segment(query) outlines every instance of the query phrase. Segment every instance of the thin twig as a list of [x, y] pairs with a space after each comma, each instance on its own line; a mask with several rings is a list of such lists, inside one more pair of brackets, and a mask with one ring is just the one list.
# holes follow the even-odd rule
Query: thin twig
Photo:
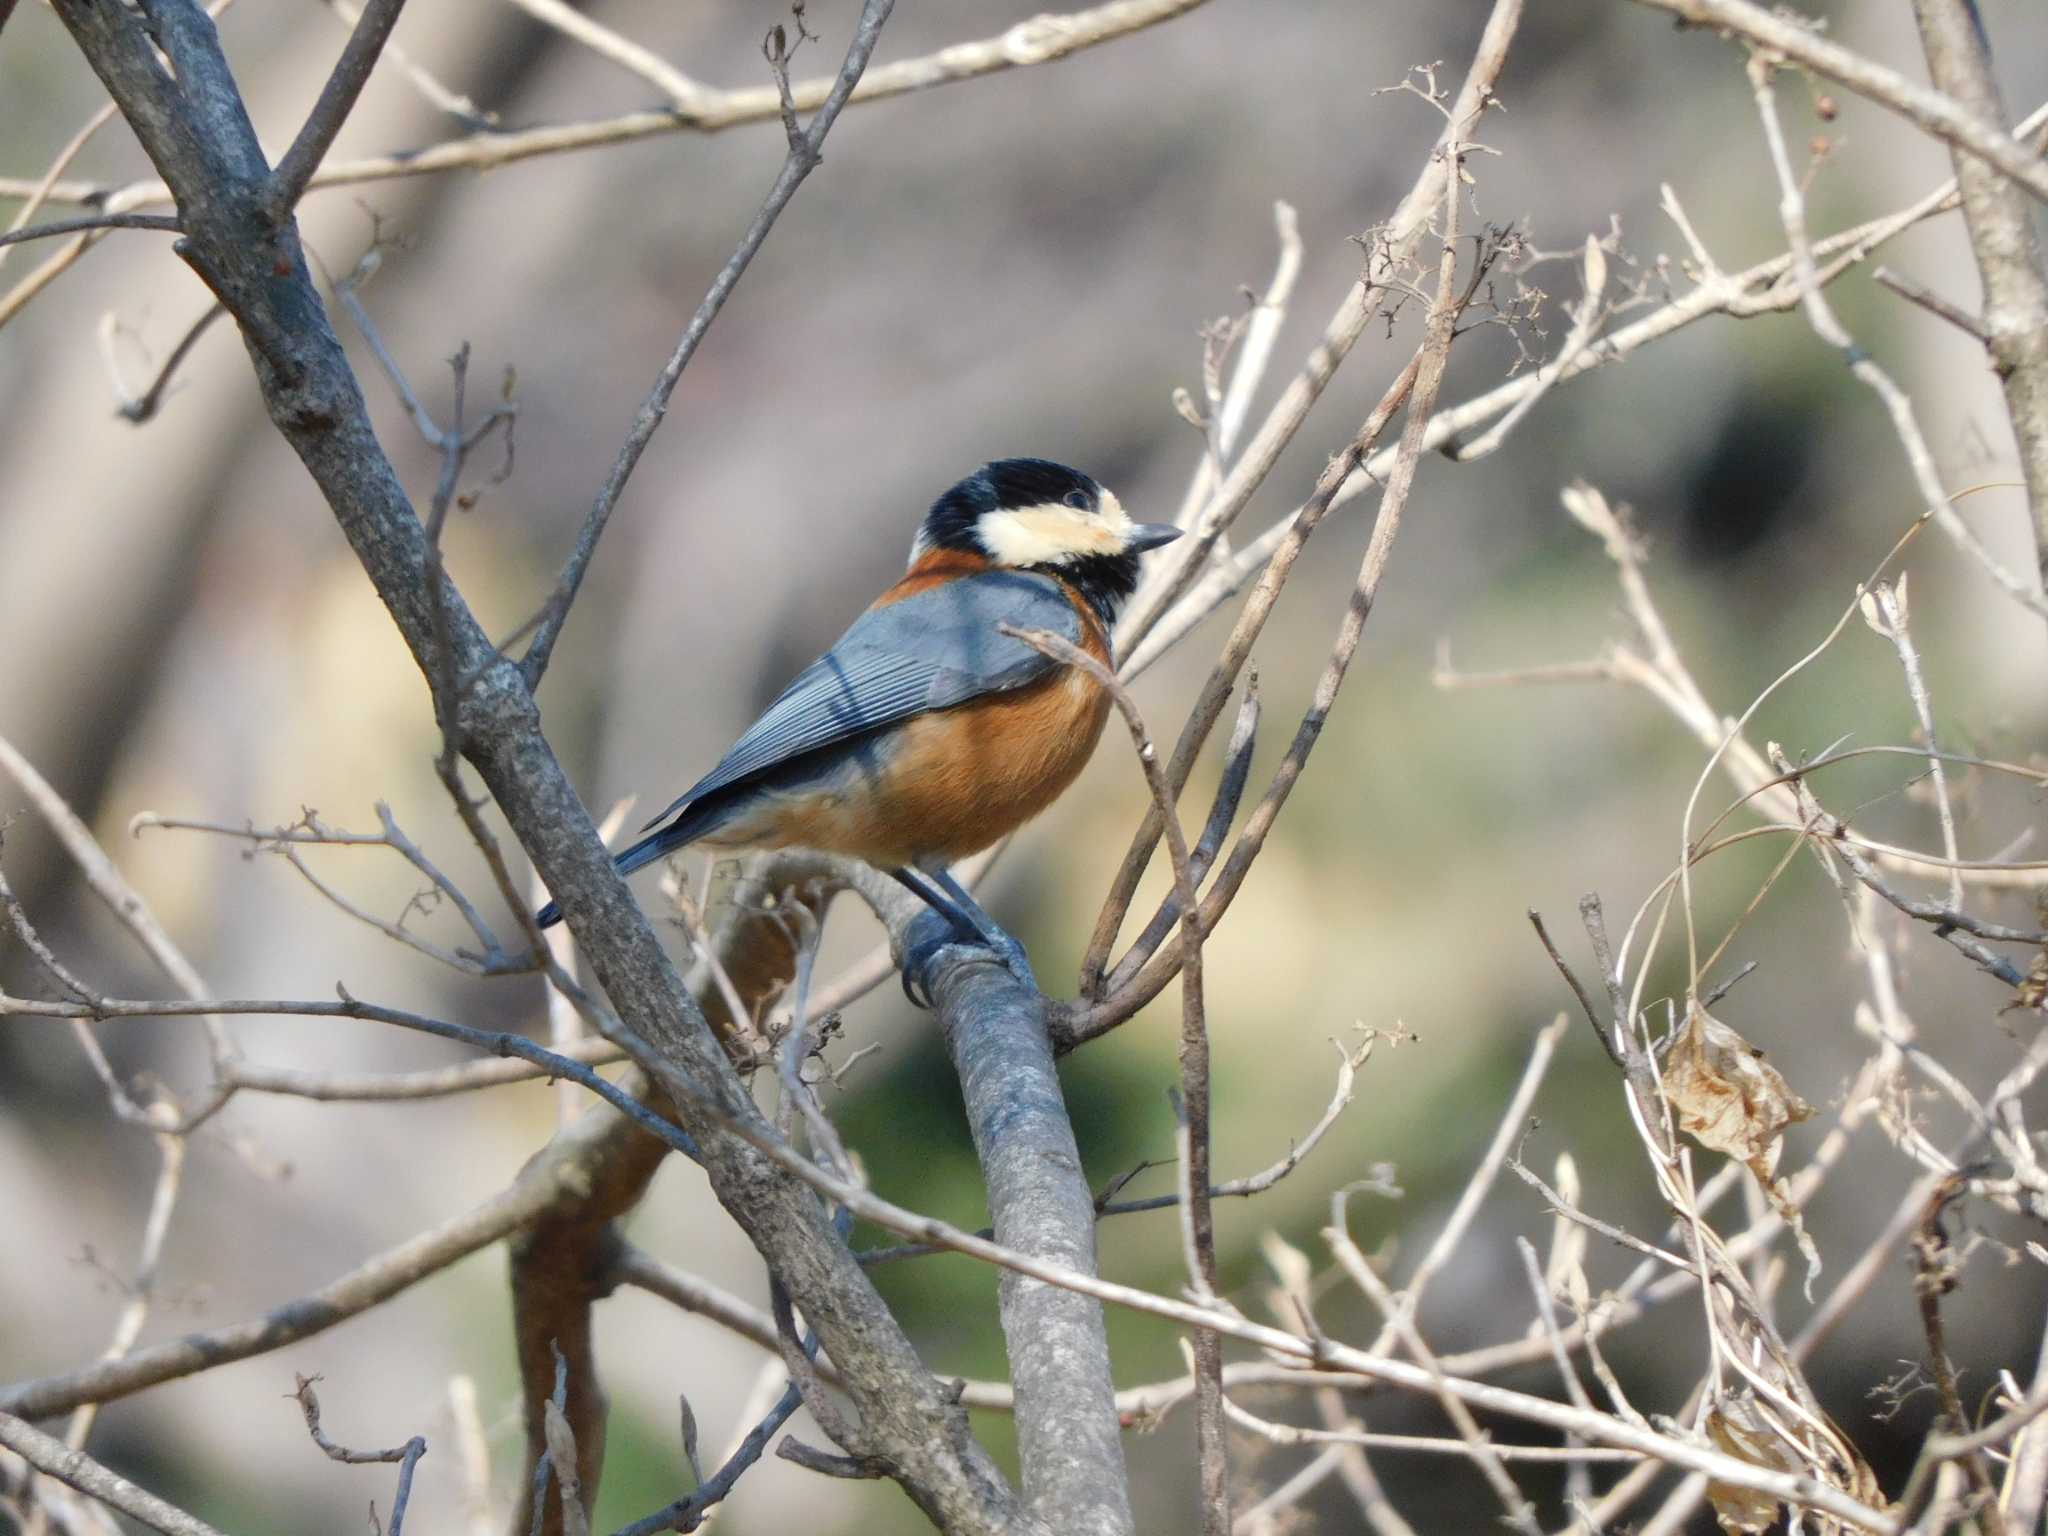
[[1987, 122], [1948, 94], [1921, 85], [1836, 43], [1795, 17], [1745, 0], [1636, 0], [1641, 4], [1740, 38], [1825, 77], [1910, 120], [1929, 133], [1985, 161], [2041, 199], [2048, 199], [2048, 168], [2029, 149], [1995, 123]]
[[209, 327], [226, 313], [225, 307], [216, 302], [188, 329], [174, 346], [142, 395], [130, 398], [124, 392], [117, 405], [117, 413], [130, 423], [141, 424], [154, 418], [179, 367], [190, 354]]
[[[1405, 394], [1409, 412], [1357, 580], [1306, 711], [1284, 756], [1197, 913], [1190, 916], [1205, 933], [1213, 929], [1236, 895], [1307, 762], [1356, 654], [1407, 505], [1459, 315], [1470, 297], [1455, 286], [1458, 217], [1463, 190], [1462, 156], [1471, 146], [1458, 139], [1439, 152], [1446, 165], [1440, 234], [1443, 244], [1431, 308], [1414, 364], [1412, 392], [1398, 380], [1351, 443], [1327, 465], [1297, 523], [1295, 552], [1357, 464], [1370, 452], [1394, 407]], [[1185, 784], [1194, 753], [1220, 713], [1231, 684], [1288, 571], [1277, 557], [1241, 618], [1184, 729], [1164, 776], [1172, 794]], [[1179, 955], [1165, 953], [1100, 1002], [1084, 999], [1061, 1022], [1062, 1045], [1068, 1049], [1121, 1023], [1157, 994], [1179, 969]], [[1129, 900], [1128, 888], [1156, 845], [1164, 821], [1154, 806], [1133, 842], [1090, 945], [1113, 933]], [[1500, 0], [1481, 51], [1494, 70], [1519, 14], [1519, 0]], [[1490, 89], [1470, 111], [1473, 122], [1490, 96]]]
[[1500, 1500], [1507, 1522], [1526, 1536], [1541, 1536], [1541, 1527], [1535, 1520], [1533, 1506], [1507, 1473], [1499, 1455], [1462, 1400], [1451, 1390], [1440, 1362], [1412, 1322], [1412, 1306], [1394, 1297], [1349, 1235], [1347, 1217], [1348, 1191], [1340, 1190], [1332, 1195], [1330, 1224], [1324, 1233], [1342, 1269], [1376, 1305], [1385, 1320], [1385, 1328], [1396, 1333], [1414, 1358], [1431, 1377], [1439, 1401], [1457, 1429], [1471, 1459]]
[[[311, 190], [457, 171], [484, 171], [527, 159], [576, 152], [686, 131], [715, 132], [747, 123], [778, 119], [781, 93], [771, 85], [713, 91], [692, 113], [666, 108], [507, 132], [490, 130], [390, 154], [320, 165], [307, 185]], [[1083, 10], [1035, 16], [993, 36], [957, 42], [926, 54], [869, 70], [851, 101], [870, 102], [1024, 67], [1050, 63], [1175, 18], [1197, 8], [1205, 0], [1110, 0]], [[48, 189], [48, 200], [84, 206], [127, 207], [171, 201], [168, 187], [153, 178], [119, 187], [61, 179]], [[813, 111], [832, 93], [836, 75], [793, 82], [789, 90], [798, 111]], [[34, 182], [0, 177], [0, 197], [24, 196]]]
[[1588, 993], [1559, 951], [1549, 934], [1540, 913], [1531, 907], [1526, 914], [1546, 953], [1580, 1004], [1583, 1013], [1604, 1050], [1619, 1068], [1626, 1070], [1626, 1062], [1608, 1032], [1608, 1026], [1603, 1023]]
[[376, 1451], [353, 1450], [333, 1442], [323, 1433], [317, 1396], [313, 1389], [320, 1377], [297, 1376], [296, 1394], [308, 1431], [315, 1444], [331, 1461], [351, 1465], [397, 1463], [400, 1468], [388, 1529], [388, 1536], [401, 1536], [415, 1468], [428, 1449], [425, 1438], [415, 1435], [402, 1446]]
[[181, 221], [176, 216], [111, 212], [48, 222], [44, 224], [0, 233], [0, 247], [80, 232], [116, 229], [137, 229], [179, 233], [182, 229]]
[[1934, 725], [1933, 711], [1917, 650], [1911, 638], [1903, 577], [1899, 586], [1880, 581], [1870, 588], [1869, 595], [1881, 619], [1881, 629], [1895, 647], [1928, 751], [1928, 763], [1943, 840], [1944, 853], [1949, 861], [1949, 907], [1960, 912], [1964, 903], [1954, 809], [1950, 797], [1946, 771]]
[[[1362, 1431], [1320, 1430], [1260, 1418], [1233, 1401], [1228, 1404], [1229, 1416], [1234, 1423], [1277, 1444], [1351, 1445], [1471, 1458], [1472, 1446], [1465, 1439]], [[1494, 1444], [1490, 1448], [1498, 1460], [1530, 1463], [1617, 1462], [1633, 1464], [1642, 1459], [1637, 1453], [1597, 1447]]]
[[[576, 544], [534, 626], [533, 639], [520, 664], [530, 689], [538, 687], [602, 533], [643, 452], [663, 420], [675, 388], [703, 338], [796, 191], [822, 159], [822, 144], [862, 77], [895, 0], [866, 0], [841, 69], [807, 129], [788, 134], [788, 149], [781, 168], [764, 202], [687, 324], [678, 343], [637, 411], [632, 427], [578, 535]], [[771, 56], [780, 100], [791, 92], [785, 59]]]
[[690, 113], [710, 94], [705, 87], [641, 44], [601, 24], [559, 0], [511, 0], [521, 10], [604, 59], [653, 85], [681, 112]]
[[[1145, 637], [1206, 564], [1221, 538], [1269, 474], [1333, 374], [1363, 332], [1387, 284], [1400, 278], [1440, 209], [1454, 203], [1467, 142], [1488, 105], [1521, 16], [1521, 0], [1496, 0], [1450, 120], [1394, 217], [1375, 237], [1364, 271], [1347, 293], [1300, 373], [1277, 400], [1197, 523], [1126, 610], [1118, 637], [1126, 658], [1119, 670], [1128, 680], [1150, 663]], [[1397, 409], [1414, 393], [1409, 424], [1430, 418], [1441, 376], [1441, 351], [1448, 347], [1459, 306], [1447, 308], [1448, 282], [1441, 279], [1422, 347], [1368, 417], [1359, 434], [1318, 479], [1311, 497], [1287, 524], [1185, 724], [1164, 772], [1175, 797], [1183, 790], [1200, 748], [1213, 728], [1301, 549], [1355, 467], [1365, 461]], [[1084, 957], [1082, 997], [1092, 1002], [1138, 883], [1158, 844], [1162, 825], [1153, 810], [1141, 825], [1104, 901]], [[1388, 537], [1398, 522], [1406, 488], [1380, 503]], [[1441, 231], [1447, 260], [1453, 262], [1456, 214], [1449, 214]], [[1383, 565], [1386, 551], [1376, 533], [1370, 561]], [[1171, 972], [1155, 968], [1151, 997]], [[1427, 373], [1429, 388], [1417, 387]]]
[[1679, 1272], [1691, 1273], [1691, 1261], [1636, 1236], [1619, 1227], [1591, 1215], [1567, 1199], [1518, 1158], [1510, 1158], [1506, 1166], [1543, 1196], [1554, 1213], [1620, 1245], [1634, 1250]]
[[291, 216], [357, 101], [401, 12], [405, 0], [366, 0], [360, 17], [315, 104], [283, 158], [278, 163], [265, 190], [265, 212], [272, 226], [281, 227]]
[[[1261, 713], [1257, 666], [1247, 665], [1245, 691], [1224, 752], [1224, 761], [1216, 795], [1203, 830], [1189, 854], [1190, 871], [1196, 885], [1207, 875], [1228, 834], [1249, 779]], [[1134, 973], [1151, 959], [1169, 935], [1183, 910], [1176, 890], [1170, 889], [1140, 934], [1117, 964], [1117, 974]]]
[[[82, 819], [5, 736], [0, 736], [0, 766], [13, 778], [59, 838], [93, 891], [175, 986], [191, 999], [205, 997], [211, 988], [166, 931], [140, 893], [127, 881]], [[231, 1092], [220, 1081], [239, 1056], [237, 1045], [220, 1016], [200, 1009], [215, 1084], [199, 1103], [188, 1108], [176, 1131], [192, 1130], [225, 1104]]]
[[[6, 227], [10, 234], [27, 227], [40, 212], [61, 177], [98, 131], [114, 119], [119, 109], [109, 100], [95, 110], [57, 153], [39, 180], [15, 193], [23, 200]], [[0, 245], [0, 266], [4, 266], [10, 252]], [[10, 4], [12, 0], [0, 0], [0, 8]], [[228, 0], [217, 0], [223, 6]]]
[[[165, 1241], [183, 1189], [188, 1137], [159, 1132], [155, 1138], [160, 1162], [134, 1275], [127, 1288], [129, 1296], [100, 1360], [104, 1362], [121, 1359], [136, 1343], [152, 1310]], [[97, 1419], [99, 1404], [86, 1402], [72, 1412], [64, 1440], [75, 1449], [84, 1450]]]
[[1519, 423], [1537, 405], [1587, 347], [1604, 315], [1602, 303], [1607, 277], [1606, 257], [1596, 236], [1589, 236], [1585, 243], [1582, 270], [1583, 287], [1581, 301], [1571, 309], [1572, 325], [1556, 355], [1536, 372], [1534, 387], [1480, 436], [1467, 441], [1449, 440], [1440, 449], [1453, 462], [1468, 463], [1494, 452]]
[[1982, 319], [1939, 295], [1926, 286], [1885, 265], [1880, 265], [1871, 272], [1873, 280], [1910, 302], [1924, 309], [1970, 336], [1981, 344], [1989, 344], [1990, 334]]
[[[380, 58], [402, 71], [423, 99], [437, 110], [451, 116], [465, 129], [472, 132], [494, 131], [500, 126], [498, 114], [481, 107], [469, 97], [451, 89], [411, 57], [395, 43], [387, 39]], [[361, 8], [350, 0], [325, 0], [346, 28], [354, 29], [361, 21]]]
[[1569, 1024], [1562, 1013], [1535, 1035], [1521, 1079], [1506, 1107], [1489, 1146], [1461, 1192], [1451, 1214], [1409, 1276], [1394, 1316], [1387, 1318], [1371, 1350], [1380, 1354], [1398, 1338], [1403, 1322], [1417, 1318], [1428, 1283], [1456, 1251], [1526, 1125], [1532, 1103], [1552, 1061], [1557, 1043]]

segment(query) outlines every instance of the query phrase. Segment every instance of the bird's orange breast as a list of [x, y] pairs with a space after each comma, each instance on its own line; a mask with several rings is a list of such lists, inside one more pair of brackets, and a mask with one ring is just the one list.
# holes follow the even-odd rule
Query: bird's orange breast
[[1099, 741], [1109, 706], [1107, 695], [1085, 672], [1064, 668], [1042, 682], [908, 721], [873, 796], [870, 814], [876, 851], [900, 852], [903, 857], [870, 859], [879, 864], [912, 864], [935, 856], [954, 861], [985, 848], [1045, 810], [1078, 776]]
[[[846, 854], [886, 869], [960, 859], [989, 846], [1047, 808], [1077, 777], [1098, 743], [1111, 704], [1105, 691], [1083, 671], [1064, 667], [1024, 687], [909, 719], [895, 729], [871, 772], [855, 772], [829, 785], [772, 796], [705, 841], [734, 848], [799, 846]], [[1110, 653], [1106, 635], [1091, 609], [1069, 592], [1082, 619], [1081, 647], [1107, 665]], [[925, 568], [943, 562], [929, 557], [882, 600], [886, 603], [964, 571]]]

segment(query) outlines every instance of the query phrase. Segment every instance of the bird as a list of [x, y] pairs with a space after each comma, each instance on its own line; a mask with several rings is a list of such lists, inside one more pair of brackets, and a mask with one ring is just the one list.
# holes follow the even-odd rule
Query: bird
[[[905, 575], [872, 603], [830, 649], [796, 677], [707, 774], [676, 798], [613, 863], [622, 876], [695, 843], [727, 851], [800, 847], [857, 858], [895, 877], [951, 926], [955, 939], [990, 947], [1019, 979], [1035, 986], [1023, 947], [986, 914], [948, 866], [997, 842], [1048, 807], [1077, 777], [1099, 740], [1112, 701], [1085, 671], [1063, 665], [1007, 630], [1048, 630], [1108, 666], [1117, 613], [1136, 589], [1142, 555], [1181, 536], [1175, 524], [1133, 522], [1115, 495], [1086, 473], [1043, 458], [1008, 458], [989, 462], [939, 495], [919, 522]], [[543, 929], [562, 917], [552, 901], [536, 915]]]

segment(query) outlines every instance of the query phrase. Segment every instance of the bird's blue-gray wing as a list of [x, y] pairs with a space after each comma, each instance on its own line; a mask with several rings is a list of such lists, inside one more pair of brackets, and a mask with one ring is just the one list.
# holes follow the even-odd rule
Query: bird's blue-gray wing
[[1081, 619], [1059, 584], [1048, 576], [1022, 571], [989, 571], [934, 585], [892, 604], [865, 613], [829, 651], [801, 673], [707, 775], [649, 823], [650, 828], [703, 797], [820, 749], [860, 737], [882, 726], [1023, 686], [1050, 673], [1058, 665], [1021, 640], [999, 633], [998, 625], [1047, 630], [1075, 644], [1081, 639]]

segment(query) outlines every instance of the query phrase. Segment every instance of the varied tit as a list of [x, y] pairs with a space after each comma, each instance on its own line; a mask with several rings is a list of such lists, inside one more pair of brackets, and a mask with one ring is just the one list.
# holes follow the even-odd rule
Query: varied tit
[[[713, 769], [649, 823], [650, 832], [614, 859], [622, 875], [696, 842], [726, 850], [804, 847], [858, 858], [893, 875], [948, 921], [962, 940], [988, 944], [1026, 982], [1030, 975], [1022, 949], [949, 873], [948, 865], [993, 844], [1047, 807], [1078, 775], [1099, 740], [1111, 702], [1098, 682], [1000, 629], [1048, 630], [1108, 664], [1113, 620], [1135, 588], [1142, 554], [1180, 536], [1175, 525], [1132, 522], [1115, 496], [1082, 472], [1038, 458], [992, 461], [938, 497], [918, 528], [906, 575], [877, 599], [827, 653], [800, 673]], [[560, 919], [552, 903], [538, 915], [543, 928]]]

